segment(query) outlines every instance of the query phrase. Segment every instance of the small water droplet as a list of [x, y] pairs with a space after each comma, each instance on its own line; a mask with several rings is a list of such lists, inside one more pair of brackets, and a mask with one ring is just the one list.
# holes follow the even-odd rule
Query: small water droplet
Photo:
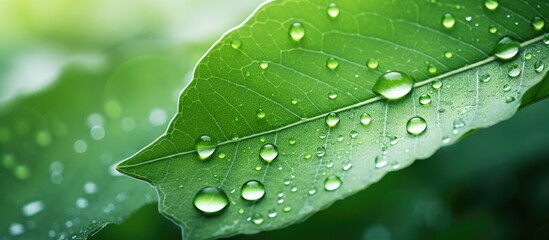
[[262, 146], [259, 152], [260, 156], [265, 162], [269, 163], [273, 161], [278, 155], [278, 149], [275, 145], [271, 144], [266, 144]]
[[217, 187], [209, 186], [205, 187], [198, 191], [194, 198], [193, 203], [196, 208], [202, 212], [206, 214], [212, 214], [217, 213], [224, 209], [229, 204], [229, 200], [227, 196], [224, 191]]
[[431, 86], [433, 89], [437, 89], [437, 90], [441, 88], [443, 85], [442, 81], [438, 80], [434, 81], [431, 85]]
[[283, 208], [283, 212], [285, 212], [286, 213], [291, 211], [292, 209], [292, 207], [290, 206], [286, 206], [284, 207]]
[[379, 61], [376, 59], [372, 58], [370, 59], [369, 59], [367, 63], [367, 67], [373, 70], [377, 69], [379, 65]]
[[465, 122], [463, 120], [459, 119], [455, 119], [453, 123], [454, 130], [455, 129], [459, 129], [465, 126]]
[[318, 157], [322, 157], [326, 154], [326, 150], [325, 147], [321, 146], [317, 148], [316, 154]]
[[453, 15], [449, 13], [445, 13], [442, 18], [442, 22], [441, 22], [444, 28], [448, 29], [452, 29], [454, 26], [456, 21]]
[[195, 144], [195, 148], [197, 152], [200, 159], [203, 160], [207, 159], [209, 157], [213, 154], [216, 149], [216, 140], [213, 138], [207, 135], [202, 135], [196, 140]]
[[260, 68], [264, 70], [268, 68], [269, 67], [269, 63], [264, 61], [259, 64]]
[[264, 119], [266, 117], [266, 113], [261, 109], [259, 109], [256, 111], [256, 115], [258, 119]]
[[482, 74], [479, 79], [481, 83], [482, 82], [485, 83], [490, 81], [491, 77], [492, 76], [488, 73], [484, 73], [486, 74]]
[[259, 214], [260, 213], [255, 213], [252, 217], [252, 222], [257, 225], [262, 224], [264, 221], [263, 215]]
[[447, 51], [444, 53], [444, 57], [448, 59], [452, 58], [453, 57], [453, 53], [449, 51]]
[[338, 114], [333, 112], [329, 114], [328, 114], [325, 119], [326, 124], [330, 127], [334, 127], [339, 123], [340, 119]]
[[485, 0], [484, 4], [487, 9], [490, 10], [494, 10], [498, 8], [499, 4], [497, 0]]
[[517, 65], [513, 65], [509, 68], [508, 75], [510, 77], [515, 78], [519, 76], [520, 76], [521, 72], [521, 70]]
[[261, 199], [265, 194], [265, 189], [264, 185], [260, 182], [255, 180], [251, 180], [249, 181], [248, 181], [242, 186], [241, 191], [241, 197], [249, 201], [255, 201]]
[[352, 161], [349, 159], [348, 159], [344, 161], [342, 167], [343, 170], [346, 171], [350, 170], [352, 167]]
[[515, 101], [515, 98], [511, 96], [510, 96], [508, 97], [507, 97], [505, 101], [507, 102], [505, 103], [511, 103]]
[[360, 121], [362, 125], [366, 126], [370, 124], [372, 120], [372, 119], [371, 115], [367, 113], [363, 113], [360, 117]]
[[537, 61], [534, 65], [534, 68], [537, 73], [541, 73], [544, 69], [545, 68], [545, 64], [541, 61]]
[[313, 187], [314, 188], [311, 188], [308, 192], [309, 195], [313, 195], [316, 194], [317, 190], [317, 189]]
[[305, 29], [301, 23], [300, 22], [296, 22], [292, 24], [289, 30], [289, 34], [292, 40], [298, 42], [305, 36]]
[[291, 104], [293, 105], [297, 105], [298, 104], [298, 100], [294, 98], [295, 99], [291, 99]]
[[546, 33], [543, 39], [543, 41], [546, 46], [549, 46], [549, 32], [547, 35]]
[[227, 156], [226, 155], [224, 152], [219, 152], [217, 156], [219, 157], [217, 158], [223, 159]]
[[425, 120], [421, 117], [416, 116], [416, 117], [411, 118], [407, 123], [406, 126], [407, 132], [413, 135], [419, 135], [423, 133], [427, 128], [427, 124]]
[[311, 159], [312, 158], [312, 154], [308, 153], [304, 155], [304, 159], [307, 160]]
[[245, 210], [242, 208], [240, 208], [237, 210], [238, 214], [242, 214], [241, 215], [245, 213]]
[[387, 161], [386, 157], [382, 156], [379, 156], [374, 159], [375, 168], [380, 169], [378, 168], [382, 168], [388, 165], [388, 161]]
[[332, 18], [336, 18], [339, 15], [340, 11], [336, 4], [334, 3], [330, 3], [328, 6], [327, 10], [327, 14]]
[[427, 70], [429, 74], [429, 75], [433, 76], [431, 75], [436, 75], [436, 74], [438, 71], [436, 66], [432, 64], [430, 64], [427, 66]]
[[358, 136], [358, 132], [356, 130], [352, 130], [350, 133], [351, 138], [354, 139]]
[[289, 138], [288, 143], [291, 145], [295, 145], [296, 143], [296, 139], [294, 138]]
[[444, 136], [442, 139], [442, 143], [444, 144], [448, 144], [451, 140], [451, 138], [447, 136]]
[[337, 98], [337, 93], [332, 91], [333, 92], [329, 92], [328, 97], [330, 100], [333, 100]]
[[505, 92], [509, 92], [511, 90], [511, 86], [509, 84], [505, 84], [503, 87], [503, 91]]
[[509, 36], [505, 36], [498, 41], [493, 50], [494, 55], [499, 59], [503, 60], [507, 60], [511, 59], [516, 56], [519, 51], [520, 47], [520, 43], [511, 37]]
[[333, 191], [337, 190], [342, 184], [342, 180], [337, 176], [333, 176], [333, 175], [327, 177], [324, 182], [324, 186], [325, 190], [329, 191]]
[[540, 31], [543, 30], [545, 23], [543, 19], [539, 17], [534, 17], [531, 22], [532, 25], [536, 31]]
[[493, 34], [497, 33], [498, 30], [496, 26], [495, 25], [491, 25], [490, 27], [489, 25], [488, 31], [489, 29], [489, 33]]
[[277, 213], [276, 209], [272, 209], [268, 210], [268, 215], [266, 215], [270, 218], [274, 218], [276, 217], [278, 213]]
[[392, 100], [399, 99], [403, 97], [409, 93], [412, 89], [414, 81], [408, 74], [396, 71], [391, 71], [393, 72], [388, 72], [380, 76], [373, 87], [373, 91], [383, 96], [388, 99]]
[[431, 99], [430, 95], [426, 94], [424, 94], [419, 97], [419, 103], [422, 105], [429, 105], [431, 103]]
[[339, 66], [339, 60], [335, 59], [337, 58], [331, 57], [326, 61], [326, 67], [331, 70], [334, 70], [338, 68]]
[[242, 41], [237, 39], [233, 40], [232, 40], [230, 44], [233, 49], [240, 49], [242, 46]]

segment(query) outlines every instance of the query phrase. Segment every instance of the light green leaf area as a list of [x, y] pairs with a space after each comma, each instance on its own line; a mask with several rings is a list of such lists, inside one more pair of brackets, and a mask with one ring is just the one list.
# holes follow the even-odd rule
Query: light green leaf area
[[[523, 93], [543, 79], [548, 69], [535, 67], [548, 62], [548, 48], [542, 39], [543, 31], [534, 29], [531, 20], [538, 16], [546, 22], [549, 15], [549, 3], [537, 1], [500, 1], [496, 9], [489, 10], [482, 1], [416, 1], [406, 0], [384, 1], [335, 1], [335, 6], [329, 1], [289, 0], [269, 2], [263, 6], [242, 25], [225, 35], [203, 58], [196, 67], [193, 80], [182, 93], [178, 112], [164, 135], [137, 154], [118, 166], [119, 170], [131, 176], [151, 182], [157, 189], [160, 197], [160, 211], [182, 226], [184, 236], [193, 239], [211, 238], [280, 228], [300, 221], [333, 203], [367, 187], [387, 173], [410, 165], [414, 160], [427, 158], [442, 146], [452, 144], [470, 130], [487, 127], [512, 116], [521, 104]], [[406, 97], [388, 102], [372, 92], [372, 87], [381, 74], [391, 69], [407, 73], [416, 80], [415, 88]], [[193, 200], [199, 191], [208, 186], [218, 187], [227, 195], [230, 204], [217, 214], [205, 215], [193, 205]], [[520, 52], [510, 61], [497, 61], [492, 55], [492, 50], [500, 38], [509, 35], [523, 43]], [[264, 183], [266, 194], [256, 202], [245, 200], [241, 195], [241, 188], [249, 179]], [[207, 135], [218, 141], [215, 153], [205, 160], [200, 160], [195, 149], [195, 142], [201, 135]], [[258, 152], [266, 143], [277, 146], [278, 155], [271, 163], [264, 162]], [[451, 27], [444, 27], [441, 20], [448, 12], [455, 21]]]
[[[181, 66], [192, 66], [176, 60], [183, 51], [174, 55], [150, 46], [147, 42], [136, 41], [111, 50], [108, 60], [109, 66], [102, 65], [91, 68], [77, 63], [66, 66], [54, 86], [35, 95], [16, 100], [9, 105], [2, 105], [0, 111], [0, 180], [2, 205], [0, 209], [0, 239], [64, 239], [85, 238], [109, 223], [119, 223], [143, 205], [156, 201], [156, 192], [147, 184], [130, 178], [117, 172], [114, 168], [119, 159], [130, 156], [161, 133], [166, 127], [170, 116], [175, 109], [175, 102], [178, 93], [175, 89], [183, 85], [186, 69]], [[157, 86], [157, 78], [163, 79], [162, 86]], [[193, 57], [189, 54], [184, 54], [190, 61]]]

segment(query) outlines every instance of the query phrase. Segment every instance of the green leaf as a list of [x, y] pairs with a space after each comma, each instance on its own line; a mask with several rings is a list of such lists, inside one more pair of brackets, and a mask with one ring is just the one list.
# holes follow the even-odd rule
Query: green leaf
[[[156, 201], [155, 191], [143, 182], [136, 181], [117, 172], [114, 167], [118, 159], [130, 156], [148, 141], [153, 140], [167, 125], [168, 116], [175, 107], [176, 91], [186, 73], [174, 56], [155, 50], [145, 50], [147, 42], [140, 42], [138, 49], [128, 46], [112, 51], [109, 62], [113, 67], [91, 68], [77, 64], [67, 66], [53, 87], [35, 95], [20, 99], [9, 105], [3, 105], [0, 112], [0, 185], [3, 190], [0, 223], [0, 238], [42, 239], [49, 237], [57, 239], [74, 238], [84, 238], [110, 223], [119, 223], [143, 205]], [[157, 78], [163, 78], [163, 86], [156, 86]], [[191, 66], [190, 62], [182, 65]]]
[[[547, 67], [538, 73], [534, 67], [538, 61], [547, 64], [548, 49], [543, 42], [541, 32], [531, 27], [531, 18], [540, 17], [546, 21], [549, 14], [549, 4], [532, 1], [501, 1], [495, 10], [489, 10], [479, 1], [436, 2], [403, 0], [391, 1], [348, 1], [336, 2], [339, 14], [329, 13], [330, 1], [288, 0], [270, 2], [261, 7], [248, 21], [219, 40], [197, 65], [193, 80], [181, 95], [179, 110], [166, 133], [150, 145], [118, 166], [119, 170], [131, 176], [150, 182], [157, 188], [160, 199], [160, 211], [182, 226], [185, 236], [194, 239], [210, 238], [280, 228], [302, 220], [336, 201], [363, 189], [380, 179], [385, 173], [408, 166], [416, 159], [427, 158], [442, 146], [451, 144], [471, 130], [487, 127], [512, 116], [520, 106], [523, 93], [541, 81], [547, 73]], [[416, 80], [413, 91], [399, 100], [387, 101], [376, 95], [371, 90], [379, 76], [389, 70], [397, 70], [408, 74]], [[193, 197], [206, 186], [215, 186], [224, 191], [229, 200], [229, 206], [217, 215], [204, 215], [193, 206]], [[510, 61], [497, 61], [492, 55], [492, 50], [500, 38], [508, 35], [522, 42], [522, 50]], [[250, 202], [241, 197], [241, 188], [249, 179], [264, 183], [266, 194], [260, 201]], [[215, 153], [206, 160], [201, 160], [195, 150], [195, 141], [205, 134], [219, 141]], [[268, 164], [261, 159], [259, 151], [266, 144], [275, 144], [278, 150], [278, 157]], [[442, 19], [446, 13], [451, 13], [456, 22], [450, 30], [443, 26]], [[426, 121], [426, 131], [421, 131], [422, 121], [408, 122], [417, 115]], [[370, 114], [372, 121], [361, 121], [363, 114]]]

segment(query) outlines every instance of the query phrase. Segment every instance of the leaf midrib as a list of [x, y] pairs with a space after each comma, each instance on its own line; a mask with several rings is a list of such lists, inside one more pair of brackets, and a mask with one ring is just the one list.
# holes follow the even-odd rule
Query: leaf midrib
[[[469, 70], [478, 67], [496, 60], [495, 56], [490, 56], [490, 57], [472, 64], [453, 70], [435, 77], [429, 78], [414, 84], [413, 89], [426, 85], [438, 80], [442, 80], [449, 77]], [[281, 127], [253, 134], [234, 140], [225, 141], [217, 144], [217, 147], [232, 143], [234, 143], [260, 136], [262, 135], [274, 133], [293, 127], [325, 117], [329, 113], [324, 113], [313, 117], [304, 119]], [[147, 164], [169, 159], [194, 153], [197, 151], [195, 150], [191, 150], [182, 152], [158, 158], [154, 158], [143, 162], [125, 165], [124, 162], [132, 158], [141, 153], [141, 151], [127, 159], [123, 160], [121, 164], [117, 166], [117, 169], [124, 169], [136, 167]], [[387, 99], [380, 96], [375, 96], [375, 97], [344, 107], [336, 109], [330, 112], [338, 113], [379, 101]], [[542, 40], [544, 36], [541, 35], [520, 44], [521, 49]], [[160, 138], [165, 137], [164, 133]]]

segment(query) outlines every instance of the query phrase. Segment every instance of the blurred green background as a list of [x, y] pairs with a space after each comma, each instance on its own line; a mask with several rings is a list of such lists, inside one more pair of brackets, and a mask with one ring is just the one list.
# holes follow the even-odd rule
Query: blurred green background
[[[202, 54], [227, 30], [241, 22], [260, 4], [260, 0], [233, 1], [211, 0], [121, 0], [117, 1], [97, 0], [0, 0], [0, 180], [2, 205], [0, 209], [0, 239], [57, 239], [80, 238], [95, 232], [91, 239], [181, 239], [180, 229], [157, 213], [155, 192], [146, 184], [117, 174], [112, 168], [118, 161], [131, 155], [161, 134], [176, 109], [177, 95], [189, 80], [192, 68]], [[549, 101], [542, 101], [519, 111], [515, 117], [496, 126], [479, 131], [455, 145], [444, 148], [429, 159], [418, 161], [408, 168], [388, 175], [380, 182], [359, 193], [320, 212], [306, 221], [284, 229], [246, 236], [235, 236], [231, 239], [541, 239], [549, 239], [549, 106]], [[118, 225], [104, 225], [111, 222], [122, 223]]]

